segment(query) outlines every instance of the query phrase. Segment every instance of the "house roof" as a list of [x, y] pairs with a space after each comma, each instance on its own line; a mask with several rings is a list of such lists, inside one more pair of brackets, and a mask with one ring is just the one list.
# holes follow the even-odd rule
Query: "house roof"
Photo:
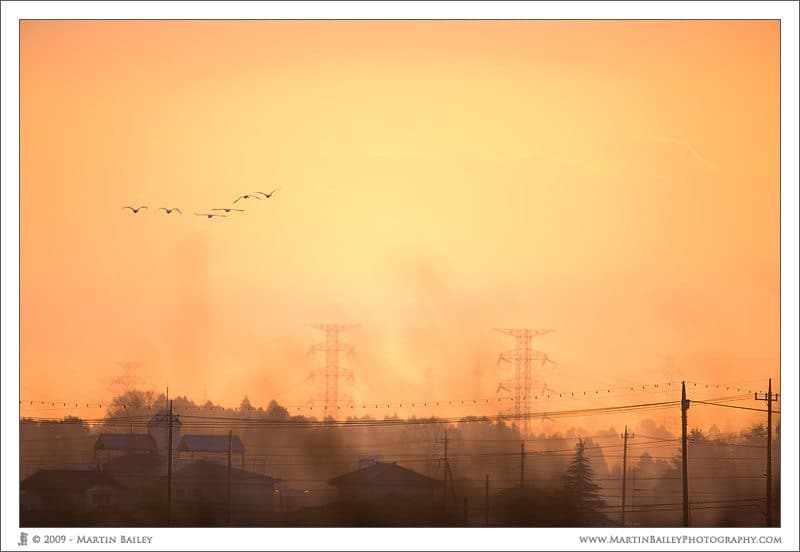
[[[229, 435], [196, 435], [184, 435], [178, 447], [178, 452], [208, 452], [227, 453], [229, 448]], [[238, 436], [234, 435], [232, 438], [232, 452], [239, 454], [244, 453], [244, 447], [242, 442]]]
[[[184, 479], [199, 479], [205, 481], [212, 481], [216, 480], [227, 481], [229, 466], [214, 462], [203, 460], [199, 460], [188, 463], [184, 466], [176, 470], [175, 476], [177, 480]], [[279, 480], [265, 475], [236, 468], [230, 468], [232, 483], [242, 484], [271, 485]]]
[[39, 470], [21, 482], [21, 489], [25, 491], [49, 491], [72, 492], [82, 492], [94, 486], [102, 485], [123, 488], [125, 487], [119, 483], [107, 472], [93, 470]]
[[441, 485], [440, 481], [400, 466], [395, 463], [378, 462], [370, 466], [353, 472], [344, 474], [329, 480], [330, 484], [335, 486], [350, 485], [377, 486], [428, 486], [432, 487]]
[[152, 437], [149, 433], [133, 434], [125, 434], [103, 433], [98, 436], [95, 445], [95, 450], [116, 450], [139, 451], [151, 451], [155, 452], [157, 449], [156, 444]]

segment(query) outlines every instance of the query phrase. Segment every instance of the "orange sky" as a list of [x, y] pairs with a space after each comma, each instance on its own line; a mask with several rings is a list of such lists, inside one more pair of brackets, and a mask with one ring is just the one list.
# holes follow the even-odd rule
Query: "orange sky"
[[[120, 360], [141, 361], [139, 374], [151, 387], [234, 405], [246, 394], [258, 406], [275, 396], [283, 403], [301, 404], [323, 389], [301, 383], [317, 363], [305, 353], [318, 336], [305, 323], [336, 321], [361, 324], [346, 335], [358, 354], [345, 362], [356, 374], [355, 396], [362, 400], [491, 397], [512, 367], [496, 363], [498, 353], [514, 344], [491, 327], [556, 328], [535, 346], [564, 364], [541, 375], [550, 387], [567, 392], [679, 378], [763, 387], [768, 377], [779, 377], [779, 22], [773, 21], [638, 22], [540, 21], [448, 22], [240, 22], [23, 21], [21, 30], [21, 400], [106, 400]], [[238, 194], [282, 188], [271, 201], [243, 202], [247, 212], [209, 221], [190, 213], [228, 205]], [[121, 205], [181, 206], [184, 216], [130, 215]], [[699, 410], [697, 423], [740, 424], [737, 411]], [[678, 352], [680, 374], [666, 375], [659, 354]], [[429, 366], [433, 390], [424, 387]]]

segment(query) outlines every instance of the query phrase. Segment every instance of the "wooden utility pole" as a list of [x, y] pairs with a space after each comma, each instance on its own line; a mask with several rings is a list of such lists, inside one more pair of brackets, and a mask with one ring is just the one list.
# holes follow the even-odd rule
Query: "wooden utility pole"
[[443, 480], [444, 484], [443, 493], [443, 511], [446, 512], [447, 506], [447, 484], [448, 462], [448, 439], [447, 430], [445, 430], [444, 445], [444, 469]]
[[228, 525], [230, 525], [232, 517], [231, 514], [231, 507], [232, 509], [231, 500], [232, 476], [232, 430], [229, 430], [228, 457], [227, 487], [227, 507]]
[[689, 402], [686, 398], [686, 393], [685, 382], [682, 380], [681, 412], [682, 410], [682, 523], [683, 527], [689, 527], [689, 511], [688, 488], [687, 441], [687, 413], [689, 406]]
[[520, 468], [520, 498], [524, 500], [524, 469], [525, 449], [525, 445], [523, 441], [521, 444]]
[[772, 394], [771, 377], [768, 383], [768, 392], [760, 397], [757, 392], [754, 399], [766, 401], [767, 405], [767, 448], [766, 471], [766, 523], [768, 527], [773, 527], [773, 512], [772, 489], [772, 402], [778, 400], [778, 394]]
[[620, 436], [624, 438], [623, 457], [622, 480], [622, 488], [621, 523], [622, 527], [626, 527], [626, 485], [627, 463], [627, 457], [628, 437], [634, 437], [634, 434], [629, 434], [627, 431], [627, 424], [625, 427], [624, 434]]
[[489, 524], [489, 476], [487, 473], [485, 484], [485, 525], [488, 526]]
[[171, 399], [169, 403], [168, 440], [168, 455], [167, 478], [167, 514], [168, 526], [172, 526], [172, 505], [173, 483], [173, 403]]

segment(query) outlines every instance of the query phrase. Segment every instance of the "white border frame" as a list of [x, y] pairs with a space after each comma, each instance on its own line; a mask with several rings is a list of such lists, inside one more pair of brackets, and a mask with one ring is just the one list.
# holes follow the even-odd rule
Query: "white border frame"
[[[211, 19], [568, 19], [578, 15], [583, 19], [781, 19], [781, 388], [782, 460], [789, 469], [782, 470], [782, 529], [605, 530], [599, 529], [315, 529], [223, 529], [41, 530], [38, 534], [97, 535], [154, 535], [150, 549], [195, 550], [230, 549], [231, 545], [247, 551], [268, 548], [291, 550], [316, 549], [343, 550], [461, 549], [468, 550], [498, 549], [523, 550], [619, 549], [621, 545], [580, 545], [577, 535], [685, 536], [777, 535], [783, 539], [780, 545], [678, 543], [674, 544], [633, 544], [635, 549], [671, 550], [676, 548], [734, 550], [798, 550], [798, 477], [797, 468], [798, 446], [798, 339], [798, 3], [790, 2], [597, 2], [54, 2], [3, 2], [2, 7], [2, 336], [2, 550], [38, 548], [31, 543], [25, 548], [18, 547], [19, 531], [18, 473], [19, 311], [19, 115], [18, 75], [19, 67], [19, 19]], [[117, 544], [114, 548], [137, 549], [141, 547]], [[105, 550], [108, 545], [85, 546]]]

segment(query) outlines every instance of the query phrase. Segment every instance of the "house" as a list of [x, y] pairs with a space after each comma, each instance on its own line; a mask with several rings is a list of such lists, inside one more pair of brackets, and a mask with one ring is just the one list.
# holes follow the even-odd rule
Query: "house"
[[453, 510], [447, 512], [442, 507], [442, 482], [391, 462], [358, 462], [365, 467], [329, 480], [329, 484], [335, 487], [337, 497], [332, 503], [318, 507], [301, 507], [287, 518], [287, 524], [292, 526], [399, 527], [423, 527], [463, 525], [463, 518]]
[[166, 456], [153, 453], [129, 453], [115, 458], [103, 464], [100, 469], [128, 488], [131, 502], [130, 514], [144, 525], [160, 525], [166, 518], [166, 509], [168, 461]]
[[[158, 454], [167, 455], [169, 446], [169, 411], [162, 409], [155, 414], [147, 423], [147, 433], [101, 433], [97, 438], [94, 446], [96, 465], [101, 466], [111, 460], [123, 455], [144, 453], [149, 454]], [[181, 422], [176, 415], [172, 415], [172, 430], [173, 452], [177, 451], [181, 436]]]
[[26, 526], [49, 525], [54, 526], [89, 525], [112, 525], [124, 523], [120, 513], [128, 503], [127, 489], [107, 473], [94, 470], [40, 470], [22, 481], [20, 488], [20, 508], [21, 524]]
[[132, 453], [150, 453], [155, 454], [157, 451], [156, 443], [152, 436], [148, 433], [140, 434], [129, 434], [101, 433], [96, 439], [94, 447], [95, 458], [97, 465], [101, 464], [119, 456]]
[[[234, 525], [260, 524], [268, 521], [276, 509], [279, 492], [279, 480], [262, 474], [231, 467], [207, 460], [195, 460], [186, 462], [174, 472], [173, 520], [178, 524], [197, 526], [218, 525], [228, 525], [230, 515], [230, 523]], [[228, 509], [228, 492], [230, 475], [230, 513]]]
[[[163, 523], [167, 516], [168, 460], [168, 456], [160, 454], [140, 453], [131, 453], [116, 458], [102, 465], [101, 469], [129, 489], [132, 505], [131, 514], [145, 525], [157, 525]], [[173, 477], [182, 468], [192, 463], [192, 459], [185, 459], [173, 458]]]
[[337, 489], [338, 499], [343, 500], [368, 501], [379, 501], [391, 498], [400, 498], [405, 500], [422, 501], [429, 503], [439, 499], [442, 493], [442, 482], [409, 469], [399, 466], [394, 462], [380, 462], [376, 461], [358, 470], [330, 479], [329, 483]]
[[[172, 506], [173, 522], [180, 525], [201, 526], [227, 524], [228, 517], [227, 502], [228, 478], [228, 466], [215, 461], [200, 460], [187, 457], [175, 457], [173, 461], [173, 493]], [[160, 454], [132, 453], [115, 458], [102, 466], [103, 471], [128, 488], [131, 499], [130, 516], [143, 525], [160, 525], [167, 517], [168, 457]], [[253, 524], [261, 522], [268, 518], [279, 499], [279, 481], [272, 477], [231, 467], [231, 484], [232, 524]]]
[[205, 460], [227, 465], [229, 449], [231, 453], [239, 462], [240, 466], [244, 470], [245, 456], [245, 448], [239, 436], [203, 434], [193, 434], [182, 437], [177, 449], [179, 458], [188, 458], [200, 460]]

